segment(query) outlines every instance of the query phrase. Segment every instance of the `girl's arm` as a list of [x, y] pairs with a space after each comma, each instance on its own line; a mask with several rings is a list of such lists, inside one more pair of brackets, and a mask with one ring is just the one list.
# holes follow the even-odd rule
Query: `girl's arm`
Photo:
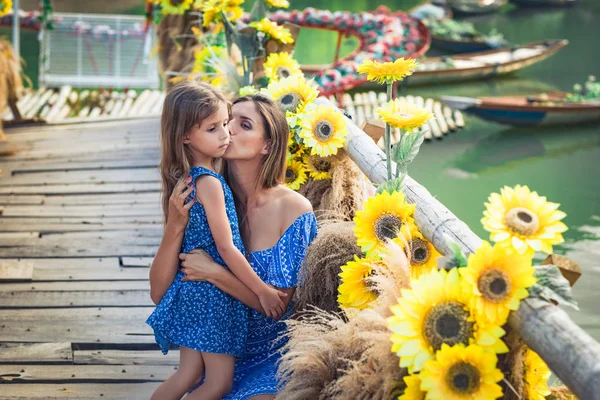
[[272, 318], [284, 312], [283, 303], [280, 298], [286, 295], [267, 285], [262, 281], [251, 267], [244, 255], [234, 246], [229, 219], [226, 212], [224, 192], [220, 181], [214, 177], [205, 175], [198, 178], [196, 182], [197, 199], [202, 203], [206, 212], [208, 223], [218, 251], [223, 260], [235, 275], [253, 292], [257, 295], [267, 316]]
[[189, 210], [194, 202], [194, 198], [185, 205], [185, 200], [191, 193], [194, 187], [188, 186], [186, 189], [186, 183], [191, 183], [191, 176], [186, 182], [182, 181], [176, 185], [169, 199], [169, 217], [165, 227], [161, 242], [151, 266], [149, 275], [150, 285], [150, 296], [154, 304], [158, 304], [174, 280], [179, 264], [178, 255], [181, 250], [181, 245], [189, 217]]

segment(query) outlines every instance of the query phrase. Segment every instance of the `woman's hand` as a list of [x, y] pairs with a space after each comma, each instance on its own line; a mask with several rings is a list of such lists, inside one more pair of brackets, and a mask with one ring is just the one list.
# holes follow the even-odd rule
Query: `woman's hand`
[[183, 281], [209, 281], [224, 271], [227, 271], [221, 265], [217, 263], [206, 252], [196, 249], [187, 254], [183, 253], [179, 255], [181, 261], [181, 271], [187, 276], [181, 279]]
[[189, 211], [196, 199], [192, 199], [186, 202], [193, 190], [193, 185], [191, 176], [184, 181], [180, 181], [176, 184], [172, 193], [169, 199], [169, 204], [167, 225], [168, 225], [182, 231], [185, 229], [189, 220]]

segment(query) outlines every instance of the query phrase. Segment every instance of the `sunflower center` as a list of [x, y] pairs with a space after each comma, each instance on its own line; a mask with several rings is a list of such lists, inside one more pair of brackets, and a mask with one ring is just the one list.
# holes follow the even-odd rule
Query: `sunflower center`
[[393, 239], [397, 237], [399, 232], [402, 225], [402, 220], [397, 216], [393, 214], [383, 214], [376, 220], [374, 230], [376, 236], [380, 241], [384, 241], [387, 239]]
[[290, 76], [291, 76], [291, 74], [290, 70], [286, 67], [281, 66], [276, 69], [276, 73], [279, 78], [286, 78]]
[[523, 207], [516, 207], [508, 211], [505, 218], [505, 222], [508, 228], [514, 232], [521, 235], [530, 236], [536, 233], [539, 228], [539, 219], [535, 213]]
[[458, 394], [473, 394], [479, 389], [481, 382], [481, 372], [474, 366], [465, 362], [459, 362], [459, 363], [452, 365], [448, 371], [446, 378], [448, 386], [450, 387], [452, 391]]
[[365, 286], [366, 290], [378, 296], [380, 295], [380, 291], [378, 289], [376, 284], [373, 280], [373, 278], [377, 275], [376, 271], [372, 270], [364, 279]]
[[296, 154], [297, 153], [301, 150], [301, 147], [299, 143], [293, 142], [289, 147], [289, 149], [292, 154]]
[[504, 271], [496, 268], [491, 268], [483, 273], [479, 278], [478, 283], [478, 289], [486, 300], [493, 302], [499, 302], [504, 300], [510, 291], [511, 287], [509, 278]]
[[313, 157], [311, 160], [311, 164], [316, 171], [321, 172], [329, 172], [332, 166], [332, 165], [331, 161], [326, 158], [322, 157]]
[[415, 238], [410, 241], [411, 257], [410, 261], [411, 265], [422, 265], [426, 263], [429, 259], [430, 255], [429, 247], [425, 241], [419, 238]]
[[302, 99], [298, 93], [287, 93], [277, 98], [277, 102], [281, 109], [285, 112], [289, 111], [293, 113], [296, 112], [301, 103]]
[[424, 321], [424, 335], [435, 351], [439, 350], [444, 343], [451, 346], [461, 343], [468, 345], [469, 338], [473, 335], [474, 329], [473, 322], [469, 321], [469, 314], [461, 303], [449, 301], [437, 305], [430, 310]]
[[317, 139], [321, 141], [326, 141], [330, 139], [333, 135], [334, 134], [334, 130], [333, 126], [330, 122], [325, 120], [321, 120], [315, 125], [314, 132]]
[[293, 169], [289, 168], [287, 170], [286, 168], [285, 179], [286, 183], [288, 183], [288, 184], [293, 182], [297, 179], [298, 175]]

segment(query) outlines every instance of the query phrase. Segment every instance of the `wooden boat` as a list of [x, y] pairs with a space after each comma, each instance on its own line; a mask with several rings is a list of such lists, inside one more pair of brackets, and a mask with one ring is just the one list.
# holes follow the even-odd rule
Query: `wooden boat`
[[565, 101], [566, 93], [561, 92], [535, 97], [513, 96], [472, 98], [466, 97], [442, 96], [440, 101], [450, 107], [458, 109], [483, 119], [503, 124], [515, 126], [535, 126], [562, 125], [586, 123], [600, 120], [600, 101], [595, 102], [591, 101], [575, 103]]
[[503, 6], [507, 4], [508, 0], [448, 0], [447, 5], [457, 14], [467, 14], [471, 15], [476, 14], [481, 14], [494, 12]]
[[523, 6], [568, 6], [575, 5], [579, 0], [510, 0], [512, 3]]
[[477, 52], [500, 48], [506, 45], [506, 41], [490, 41], [468, 40], [456, 40], [448, 39], [438, 35], [432, 34], [432, 46], [455, 53], [468, 53]]

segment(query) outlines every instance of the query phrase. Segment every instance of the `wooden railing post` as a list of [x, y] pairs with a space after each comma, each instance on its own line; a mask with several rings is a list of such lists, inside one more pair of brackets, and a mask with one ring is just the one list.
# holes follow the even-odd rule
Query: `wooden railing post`
[[[600, 344], [573, 322], [564, 311], [552, 304], [537, 298], [529, 298], [522, 302], [518, 311], [511, 313], [508, 323], [514, 329], [519, 332], [526, 344], [539, 354], [553, 371], [572, 392], [582, 400], [600, 400]], [[409, 202], [416, 204], [415, 221], [420, 230], [442, 254], [447, 254], [448, 250], [447, 240], [453, 241], [460, 245], [465, 253], [472, 253], [483, 241], [422, 186], [407, 175], [405, 182], [405, 194]], [[369, 136], [348, 119], [348, 134], [346, 144], [346, 150], [349, 156], [375, 185], [387, 181], [387, 175], [385, 155]], [[316, 103], [331, 105], [330, 101], [324, 98], [317, 98]], [[391, 168], [395, 172], [395, 164]]]

